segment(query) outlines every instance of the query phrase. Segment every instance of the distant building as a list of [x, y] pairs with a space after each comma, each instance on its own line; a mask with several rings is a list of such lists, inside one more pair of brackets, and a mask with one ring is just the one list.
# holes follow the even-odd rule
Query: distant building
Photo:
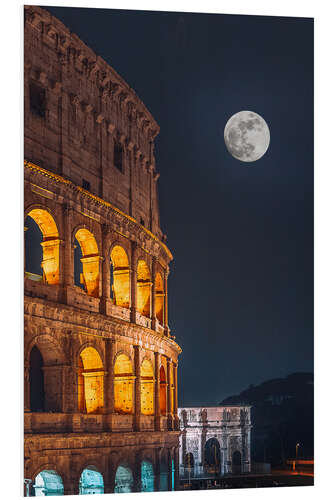
[[250, 451], [251, 435], [251, 424], [250, 405], [232, 406], [179, 408], [178, 413], [182, 434], [180, 438], [180, 454], [179, 458], [180, 468], [180, 477], [203, 477], [213, 475], [217, 476], [227, 474], [234, 474], [247, 473], [251, 471], [251, 455]]

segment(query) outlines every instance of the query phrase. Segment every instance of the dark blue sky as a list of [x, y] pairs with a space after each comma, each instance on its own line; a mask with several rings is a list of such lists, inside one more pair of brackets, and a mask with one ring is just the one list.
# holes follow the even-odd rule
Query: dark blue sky
[[[309, 19], [197, 14], [47, 7], [49, 11], [61, 20], [98, 54], [104, 58], [134, 89], [162, 128], [156, 146], [157, 167], [160, 172], [159, 189], [162, 230], [167, 233], [169, 246], [174, 255], [169, 282], [169, 320], [171, 328], [183, 350], [180, 360], [179, 379], [179, 406], [214, 404], [254, 383], [296, 371], [313, 371], [313, 21]], [[265, 157], [248, 165], [232, 158], [224, 146], [223, 129], [230, 116], [241, 110], [251, 110], [263, 116], [270, 129], [271, 143]]]

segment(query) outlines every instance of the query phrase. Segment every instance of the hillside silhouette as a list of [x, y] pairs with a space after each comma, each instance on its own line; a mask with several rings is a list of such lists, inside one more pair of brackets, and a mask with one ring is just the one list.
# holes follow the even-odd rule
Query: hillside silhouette
[[296, 444], [299, 443], [298, 458], [313, 458], [314, 446], [314, 380], [313, 373], [294, 373], [282, 378], [268, 380], [257, 386], [251, 385], [239, 394], [231, 396], [221, 401], [220, 405], [231, 404], [248, 404], [252, 406], [251, 415], [253, 428], [251, 445], [252, 451], [252, 460], [256, 462], [270, 462], [273, 466], [284, 463], [286, 459], [295, 457]]

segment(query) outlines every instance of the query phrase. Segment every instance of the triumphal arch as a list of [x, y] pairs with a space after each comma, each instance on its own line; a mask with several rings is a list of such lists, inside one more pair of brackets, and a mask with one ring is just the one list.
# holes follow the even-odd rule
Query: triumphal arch
[[25, 10], [24, 97], [25, 276], [24, 281], [24, 312], [25, 326], [24, 349], [24, 471], [26, 494], [37, 495], [166, 490], [176, 489], [178, 480], [179, 422], [177, 414], [177, 377], [178, 355], [182, 352], [168, 326], [168, 273], [172, 256], [160, 227], [157, 188], [158, 174], [155, 163], [154, 144], [159, 128], [153, 117], [131, 88], [116, 72], [58, 20], [41, 8], [27, 6]]
[[180, 438], [180, 473], [183, 478], [192, 477], [196, 478], [216, 476], [222, 476], [226, 474], [239, 474], [251, 472], [251, 423], [250, 406], [220, 406], [218, 407], [199, 407], [179, 408], [178, 412], [182, 434]]

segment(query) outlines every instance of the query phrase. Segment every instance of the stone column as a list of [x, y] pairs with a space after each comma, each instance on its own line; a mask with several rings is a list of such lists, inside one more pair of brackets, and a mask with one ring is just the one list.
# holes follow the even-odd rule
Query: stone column
[[24, 412], [30, 412], [30, 369], [29, 365], [25, 365], [24, 368]]
[[168, 280], [169, 269], [167, 269], [164, 274], [164, 319], [165, 335], [169, 336], [170, 334], [169, 328], [168, 325], [168, 284], [167, 280]]
[[174, 460], [175, 474], [174, 478], [175, 486], [175, 490], [178, 490], [179, 486], [179, 446], [177, 446], [176, 448], [175, 446], [174, 456]]
[[161, 455], [163, 448], [159, 448], [161, 447], [155, 449], [155, 458], [154, 477], [154, 492], [156, 492], [160, 491], [160, 469]]
[[178, 364], [177, 362], [173, 364], [174, 374], [174, 416], [175, 430], [179, 430], [179, 426], [178, 409]]
[[154, 395], [155, 425], [155, 429], [156, 431], [160, 431], [160, 368], [160, 353], [156, 352], [154, 353], [155, 359], [155, 384], [154, 388], [155, 390]]
[[133, 470], [134, 481], [133, 490], [135, 492], [141, 492], [142, 487], [141, 476], [141, 466], [142, 456], [140, 451], [135, 454], [135, 462]]
[[141, 405], [141, 375], [140, 350], [140, 346], [136, 345], [134, 347], [134, 354], [135, 380], [135, 403], [134, 426], [134, 431], [140, 431], [140, 427]]
[[110, 298], [110, 257], [107, 253], [107, 249], [105, 243], [107, 236], [109, 227], [104, 223], [102, 230], [102, 257], [100, 281], [101, 281], [101, 289], [100, 312], [106, 315], [107, 311], [107, 302]]
[[156, 259], [157, 258], [153, 257], [152, 262], [152, 279], [151, 300], [151, 311], [152, 327], [151, 325], [152, 330], [156, 330], [156, 278]]
[[173, 448], [170, 448], [168, 451], [168, 491], [172, 491], [172, 464], [173, 452]]
[[131, 289], [131, 322], [136, 323], [136, 307], [137, 301], [137, 243], [132, 241], [131, 244], [132, 245], [131, 250], [131, 267], [130, 271]]
[[76, 407], [75, 395], [76, 373], [75, 368], [70, 365], [63, 365], [62, 370], [62, 385], [63, 389], [62, 398], [62, 411], [65, 413], [72, 413], [75, 411]]
[[170, 358], [167, 358], [167, 414], [168, 430], [173, 430], [173, 422], [172, 413], [171, 400], [172, 396], [171, 377], [171, 371], [172, 367], [171, 366], [171, 362]]
[[105, 371], [104, 398], [104, 413], [109, 416], [106, 420], [106, 427], [111, 428], [112, 426], [112, 418], [111, 416], [114, 412], [114, 367], [115, 343], [115, 339], [105, 339]]
[[73, 211], [72, 207], [68, 205], [63, 207], [63, 213], [64, 227], [65, 239], [64, 244], [60, 245], [61, 253], [61, 267], [63, 271], [63, 277], [62, 281], [64, 288], [64, 302], [67, 303], [67, 287], [74, 286], [74, 247], [72, 243]]

